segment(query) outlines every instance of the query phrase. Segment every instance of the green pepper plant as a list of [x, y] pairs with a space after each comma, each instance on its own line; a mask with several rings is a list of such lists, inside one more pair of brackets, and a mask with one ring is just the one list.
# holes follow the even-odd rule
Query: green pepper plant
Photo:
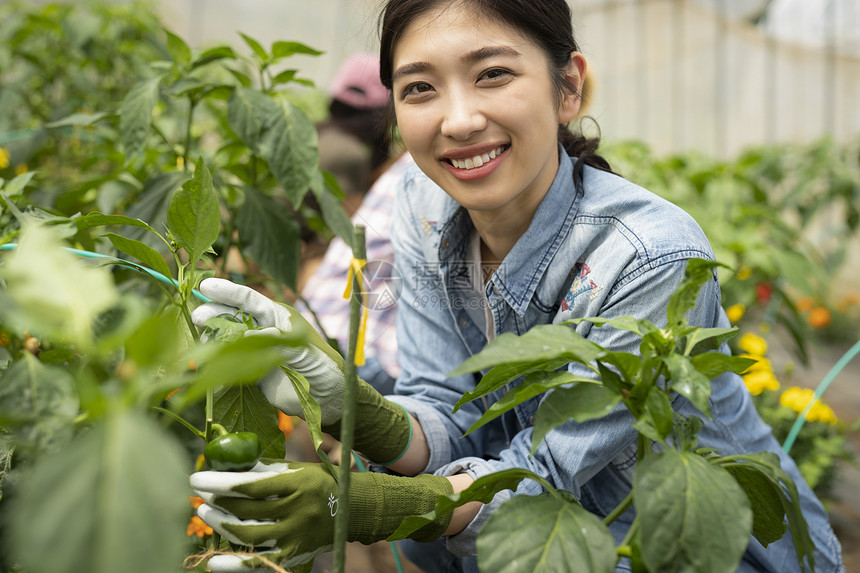
[[[434, 512], [406, 519], [392, 538], [402, 538], [438, 515], [470, 501], [488, 502], [500, 490], [514, 489], [523, 478], [537, 480], [547, 492], [537, 496], [513, 496], [492, 515], [477, 537], [478, 563], [482, 573], [553, 570], [611, 573], [621, 557], [629, 557], [636, 572], [691, 571], [734, 572], [752, 535], [765, 546], [781, 538], [790, 527], [801, 566], [813, 570], [813, 548], [800, 507], [795, 484], [772, 453], [724, 456], [698, 446], [697, 433], [703, 422], [698, 416], [685, 417], [673, 411], [670, 397], [681, 394], [709, 418], [710, 379], [728, 371], [742, 372], [755, 361], [715, 351], [737, 333], [735, 328], [701, 328], [688, 325], [684, 317], [695, 302], [700, 285], [712, 277], [717, 263], [695, 259], [689, 261], [685, 279], [669, 300], [665, 328], [634, 317], [576, 319], [562, 324], [537, 326], [522, 335], [502, 334], [451, 374], [486, 371], [478, 385], [462, 397], [456, 406], [508, 389], [470, 429], [469, 433], [529, 399], [552, 391], [551, 399], [542, 400], [536, 414], [532, 443], [532, 454], [549, 431], [571, 419], [580, 422], [601, 418], [621, 404], [631, 413], [638, 435], [638, 462], [629, 496], [603, 520], [582, 507], [570, 492], [556, 489], [543, 478], [527, 469], [509, 469], [479, 478], [464, 492], [439, 498]], [[635, 333], [641, 338], [640, 355], [610, 351], [586, 339], [569, 326], [585, 321], [601, 328], [615, 328]], [[607, 526], [634, 505], [637, 513], [625, 539], [617, 546]], [[595, 379], [577, 376], [562, 368], [572, 361], [594, 370]]]

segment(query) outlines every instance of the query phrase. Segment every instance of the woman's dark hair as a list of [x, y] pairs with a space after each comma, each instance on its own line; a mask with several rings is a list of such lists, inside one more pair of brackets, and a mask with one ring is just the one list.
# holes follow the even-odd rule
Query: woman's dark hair
[[[543, 49], [549, 60], [552, 80], [559, 94], [574, 93], [581, 97], [581, 93], [566, 78], [563, 71], [569, 63], [571, 52], [578, 52], [579, 48], [574, 38], [571, 13], [565, 0], [388, 0], [380, 17], [380, 79], [387, 88], [392, 88], [393, 60], [394, 48], [410, 24], [421, 16], [441, 6], [459, 4], [473, 8], [476, 12], [516, 29]], [[582, 165], [589, 165], [605, 171], [611, 171], [609, 163], [596, 153], [600, 138], [591, 138], [573, 132], [565, 125], [559, 125], [558, 139], [568, 154], [577, 159], [574, 169], [574, 178], [579, 186]], [[393, 128], [393, 105], [389, 103], [388, 120]]]

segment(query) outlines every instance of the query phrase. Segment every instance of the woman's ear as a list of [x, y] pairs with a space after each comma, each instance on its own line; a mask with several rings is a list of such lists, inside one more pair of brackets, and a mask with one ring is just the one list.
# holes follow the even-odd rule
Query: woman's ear
[[564, 73], [569, 85], [575, 86], [575, 91], [564, 93], [558, 109], [558, 124], [566, 124], [577, 117], [583, 104], [582, 96], [586, 75], [587, 67], [587, 63], [583, 55], [578, 52], [572, 52], [569, 62], [565, 68]]

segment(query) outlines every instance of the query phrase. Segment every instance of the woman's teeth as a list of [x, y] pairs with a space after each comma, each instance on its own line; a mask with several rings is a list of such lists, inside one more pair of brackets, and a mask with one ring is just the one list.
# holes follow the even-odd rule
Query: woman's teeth
[[457, 159], [449, 159], [449, 162], [455, 167], [459, 169], [471, 169], [479, 167], [493, 159], [502, 153], [506, 148], [506, 146], [502, 146], [487, 153], [463, 160]]

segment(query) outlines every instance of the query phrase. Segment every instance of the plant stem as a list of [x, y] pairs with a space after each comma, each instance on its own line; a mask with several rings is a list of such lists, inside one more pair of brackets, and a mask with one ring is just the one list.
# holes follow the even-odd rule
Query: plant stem
[[632, 489], [621, 503], [608, 515], [604, 518], [603, 523], [608, 526], [624, 513], [633, 503], [633, 492]]
[[205, 440], [206, 437], [204, 433], [176, 413], [164, 408], [156, 406], [151, 406], [151, 409], [166, 415], [170, 417], [188, 429], [197, 436]]
[[191, 143], [192, 141], [192, 134], [193, 114], [196, 106], [196, 102], [193, 97], [189, 96], [189, 105], [188, 120], [186, 125], [185, 142], [184, 146], [183, 165], [185, 171], [190, 172], [189, 164]]
[[[350, 303], [350, 327], [347, 359], [345, 363], [345, 383], [340, 441], [342, 446], [338, 488], [338, 502], [339, 510], [335, 519], [333, 572], [343, 573], [345, 569], [345, 558], [349, 512], [349, 491], [351, 467], [351, 452], [354, 441], [355, 407], [357, 388], [357, 376], [355, 359], [362, 309], [362, 286], [360, 277], [357, 273], [353, 275], [352, 296]], [[355, 225], [353, 237], [353, 259], [363, 260], [366, 256], [365, 232], [363, 226]]]

